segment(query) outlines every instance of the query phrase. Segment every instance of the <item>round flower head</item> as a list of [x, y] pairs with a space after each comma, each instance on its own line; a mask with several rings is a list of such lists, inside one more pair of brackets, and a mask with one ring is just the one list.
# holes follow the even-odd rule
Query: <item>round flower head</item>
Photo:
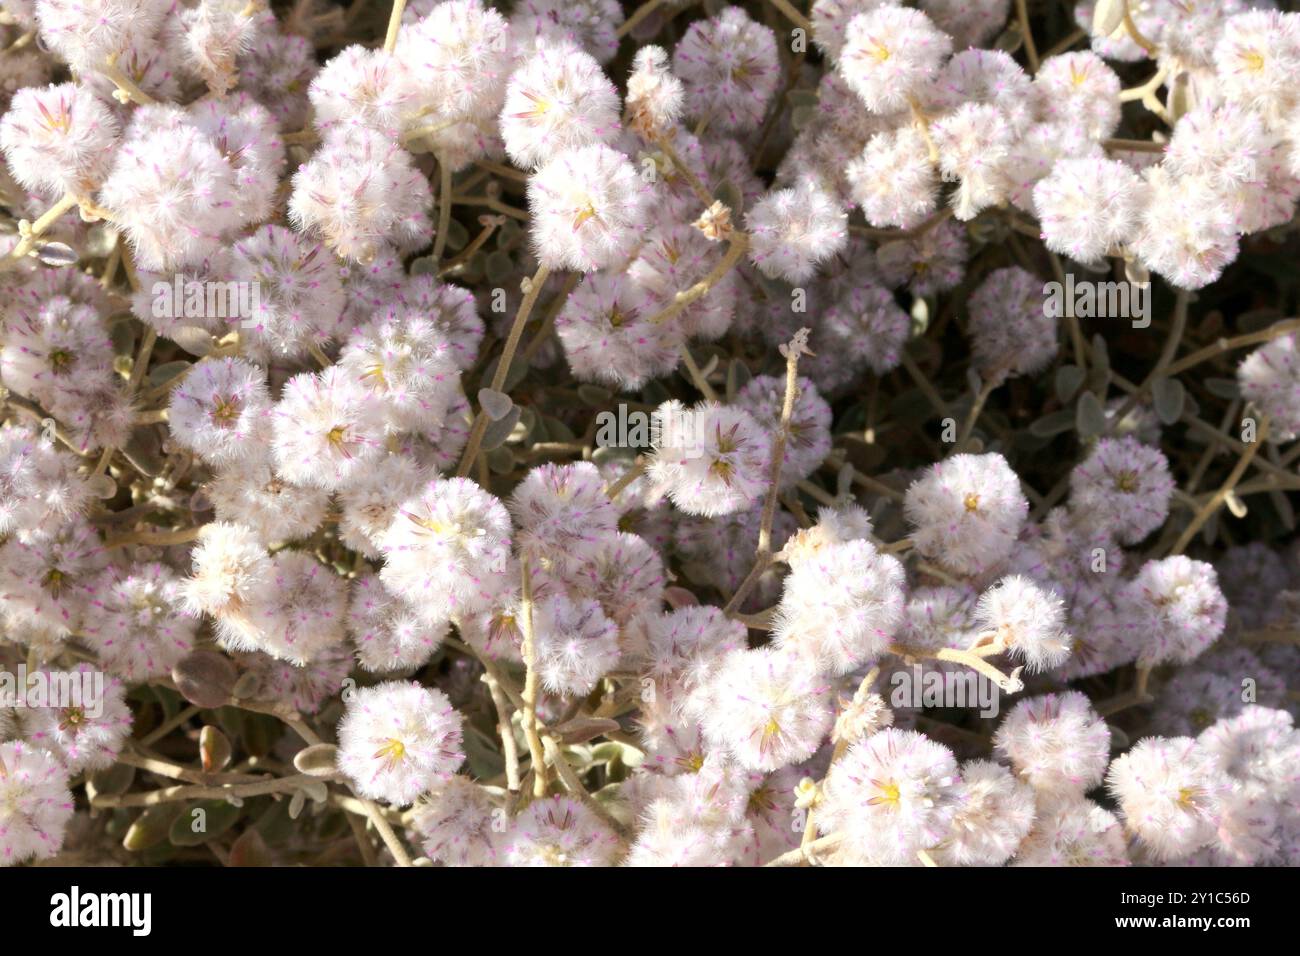
[[960, 771], [959, 807], [952, 821], [948, 835], [936, 848], [934, 858], [941, 865], [976, 866], [1000, 866], [1012, 856], [1032, 827], [1035, 816], [1035, 800], [1032, 788], [1014, 778], [1006, 768], [990, 761], [978, 760], [963, 764]]
[[442, 424], [458, 393], [460, 374], [451, 345], [435, 322], [418, 314], [383, 316], [353, 331], [344, 346], [337, 363], [353, 378], [365, 384], [382, 406], [390, 427], [400, 431], [436, 427]]
[[175, 440], [211, 464], [227, 465], [257, 453], [270, 436], [270, 404], [264, 370], [239, 358], [222, 358], [199, 362], [181, 384], [174, 389], [168, 409], [168, 420]]
[[378, 673], [383, 673], [424, 666], [443, 642], [448, 632], [447, 623], [431, 624], [425, 621], [404, 601], [390, 593], [375, 575], [367, 572], [355, 579], [347, 618], [348, 628], [356, 645], [358, 661], [364, 669]]
[[814, 44], [832, 61], [837, 61], [844, 47], [846, 26], [853, 17], [882, 6], [899, 6], [898, 0], [814, 0], [810, 12]]
[[1000, 382], [1009, 376], [1037, 374], [1049, 364], [1057, 353], [1057, 317], [1051, 313], [1043, 294], [1043, 282], [1016, 265], [992, 271], [971, 295], [968, 304], [974, 362], [980, 373], [992, 382]]
[[588, 461], [565, 465], [545, 464], [531, 470], [517, 487], [508, 505], [518, 530], [515, 541], [521, 556], [526, 556], [538, 567], [545, 561], [561, 567], [573, 562], [584, 562], [593, 556], [603, 537], [616, 531], [617, 512], [604, 490], [605, 483], [595, 465]]
[[689, 514], [712, 516], [732, 513], [745, 509], [759, 498], [766, 486], [770, 443], [769, 437], [749, 413], [739, 408], [704, 402], [690, 410], [672, 400], [655, 411], [654, 453], [648, 471], [652, 484], [665, 490], [678, 509]]
[[750, 235], [750, 259], [766, 276], [796, 283], [811, 278], [818, 265], [842, 250], [848, 239], [847, 215], [836, 200], [810, 180], [805, 180], [794, 187], [770, 192], [747, 213], [746, 222]]
[[71, 700], [23, 709], [21, 720], [24, 740], [29, 744], [47, 751], [60, 762], [68, 773], [103, 770], [114, 764], [131, 730], [132, 717], [124, 698], [124, 685], [117, 678], [105, 676], [90, 665], [83, 662], [65, 673], [43, 672], [42, 678], [48, 688], [60, 687], [71, 691]]
[[36, 401], [53, 412], [70, 390], [89, 383], [107, 381], [111, 373], [113, 353], [104, 322], [92, 307], [76, 303], [65, 296], [55, 296], [38, 308], [23, 308], [15, 311], [4, 325], [5, 340], [0, 352], [0, 376], [7, 388]]
[[281, 399], [272, 412], [272, 447], [277, 471], [286, 481], [333, 491], [355, 479], [382, 452], [383, 422], [382, 409], [374, 395], [337, 364], [317, 374], [303, 373], [289, 380], [284, 386]]
[[1059, 694], [1047, 694], [1021, 700], [1003, 720], [994, 737], [994, 745], [999, 754], [1007, 758], [1019, 776], [1041, 793], [1058, 797], [1079, 796], [1101, 782], [1109, 760], [1111, 734], [1105, 722], [1095, 712], [1086, 696], [1075, 690]]
[[411, 824], [421, 840], [424, 851], [430, 859], [448, 866], [492, 866], [498, 863], [498, 821], [505, 823], [504, 810], [496, 807], [484, 789], [466, 776], [453, 775], [432, 794], [416, 803]]
[[229, 259], [230, 278], [256, 290], [248, 315], [241, 317], [239, 332], [244, 354], [260, 361], [304, 358], [312, 345], [320, 347], [335, 334], [344, 301], [343, 289], [334, 263], [322, 245], [307, 240], [283, 226], [267, 225], [234, 244]]
[[[240, 177], [220, 148], [185, 110], [166, 104], [136, 107], [100, 193], [101, 203], [109, 209], [131, 243], [138, 268], [161, 272], [199, 263], [217, 249], [224, 232], [241, 226]], [[159, 142], [168, 144], [164, 152], [156, 149]]]
[[874, 134], [860, 155], [847, 166], [846, 175], [853, 201], [861, 207], [868, 222], [875, 227], [909, 229], [919, 226], [936, 210], [940, 182], [935, 167], [928, 157], [926, 144], [920, 131], [911, 125]]
[[1258, 348], [1245, 358], [1238, 368], [1237, 376], [1242, 396], [1254, 404], [1269, 417], [1269, 439], [1278, 442], [1291, 441], [1300, 434], [1300, 359], [1297, 355], [1297, 337], [1294, 333], [1276, 339]]
[[227, 94], [239, 79], [236, 68], [238, 57], [249, 45], [256, 31], [255, 19], [257, 8], [235, 0], [201, 0], [196, 8], [180, 11], [179, 19], [182, 30], [180, 46], [187, 66], [204, 81], [212, 92], [220, 96]]
[[772, 771], [812, 756], [830, 729], [833, 719], [826, 686], [801, 656], [767, 647], [754, 650], [739, 649], [726, 654], [703, 692], [707, 701], [701, 724], [710, 746], [729, 753], [740, 765], [751, 770]]
[[600, 143], [557, 152], [528, 180], [528, 203], [532, 216], [531, 237], [537, 260], [550, 268], [588, 272], [614, 266], [629, 257], [635, 249], [648, 211], [646, 186], [625, 155]]
[[1273, 799], [1294, 803], [1300, 789], [1300, 777], [1297, 773], [1300, 762], [1300, 732], [1294, 728], [1292, 715], [1284, 710], [1252, 705], [1248, 705], [1237, 716], [1220, 720], [1201, 734], [1197, 742], [1219, 771], [1237, 783], [1249, 787], [1259, 787]]
[[500, 591], [510, 552], [510, 519], [501, 502], [465, 478], [433, 480], [416, 496], [403, 504], [380, 542], [386, 560], [380, 576], [386, 586], [409, 601], [429, 621], [440, 621], [486, 609], [495, 593]]
[[182, 578], [165, 565], [153, 563], [109, 568], [96, 587], [91, 616], [86, 629], [86, 640], [105, 669], [132, 683], [169, 676], [174, 666], [192, 649], [199, 622], [185, 612]]
[[657, 616], [649, 622], [646, 655], [648, 673], [653, 678], [666, 684], [679, 683], [688, 690], [710, 674], [713, 667], [727, 652], [747, 647], [745, 626], [728, 618], [716, 606], [686, 606]]
[[110, 57], [116, 57], [137, 40], [152, 37], [171, 6], [166, 0], [36, 0], [35, 11], [41, 37], [49, 48], [79, 73], [93, 73], [102, 68]]
[[813, 557], [798, 562], [784, 581], [784, 592], [774, 620], [773, 637], [777, 646], [808, 657], [818, 669], [839, 675], [873, 662], [886, 650], [903, 617], [905, 573], [899, 560], [881, 553], [870, 542], [860, 539], [823, 546]]
[[1057, 160], [1050, 174], [1034, 186], [1033, 199], [1042, 227], [1045, 244], [1049, 249], [1082, 262], [1098, 261], [1136, 232], [1143, 208], [1144, 190], [1139, 176], [1121, 161], [1106, 159], [1079, 158]]
[[16, 535], [22, 540], [51, 533], [60, 525], [81, 512], [90, 498], [90, 489], [86, 480], [76, 473], [80, 463], [75, 457], [21, 425], [6, 423], [0, 426], [0, 536]]
[[256, 587], [271, 571], [270, 559], [256, 532], [245, 526], [214, 521], [204, 526], [200, 532], [198, 542], [191, 552], [192, 571], [184, 586], [185, 601], [191, 611], [216, 616], [241, 613]]
[[1280, 114], [1296, 102], [1294, 78], [1300, 70], [1300, 15], [1263, 9], [1247, 11], [1228, 18], [1213, 53], [1217, 84], [1225, 97], [1252, 107], [1264, 113]]
[[1031, 671], [1049, 670], [1063, 663], [1070, 653], [1073, 638], [1065, 628], [1065, 604], [1054, 591], [1046, 590], [1024, 576], [1011, 575], [1004, 578], [980, 597], [975, 614], [975, 625], [982, 630], [993, 634], [991, 640], [1024, 660]]
[[509, 157], [523, 168], [537, 167], [565, 151], [611, 141], [619, 131], [619, 95], [592, 57], [567, 42], [543, 42], [510, 78], [500, 119], [501, 133]]
[[24, 541], [14, 538], [0, 545], [0, 595], [4, 613], [11, 623], [29, 626], [60, 638], [80, 630], [92, 593], [91, 588], [107, 561], [97, 533], [84, 519], [76, 517], [51, 534]]
[[0, 743], [0, 866], [9, 866], [29, 860], [52, 858], [62, 847], [66, 827], [74, 812], [74, 802], [68, 787], [69, 771], [50, 753], [23, 741]]
[[1139, 662], [1146, 664], [1169, 662], [1187, 663], [1199, 656], [1223, 633], [1229, 608], [1220, 588], [1213, 566], [1181, 555], [1174, 555], [1163, 559], [1146, 562], [1133, 580], [1127, 583], [1119, 596], [1120, 608], [1132, 623], [1136, 639], [1140, 641]]
[[905, 285], [914, 295], [925, 296], [948, 291], [956, 287], [964, 276], [969, 252], [964, 229], [951, 221], [943, 221], [916, 238], [891, 240], [881, 244], [876, 251], [876, 265], [882, 281], [891, 288]]
[[579, 867], [610, 866], [614, 864], [621, 849], [619, 838], [594, 812], [571, 797], [555, 796], [534, 801], [515, 818], [510, 829], [502, 838], [502, 852], [506, 866], [519, 867]]
[[442, 691], [413, 683], [389, 682], [355, 690], [338, 728], [339, 747], [338, 766], [363, 796], [401, 806], [411, 805], [418, 796], [438, 788], [453, 775], [465, 758], [462, 748], [462, 718]]
[[406, 66], [408, 81], [418, 77], [418, 96], [431, 110], [435, 125], [460, 116], [467, 120], [494, 119], [501, 109], [507, 81], [515, 63], [515, 46], [507, 23], [500, 13], [478, 0], [449, 0], [435, 5], [428, 15], [413, 24], [402, 26], [394, 56]]
[[313, 122], [322, 133], [337, 128], [365, 127], [395, 140], [407, 124], [409, 115], [416, 111], [416, 86], [408, 76], [405, 62], [386, 51], [355, 45], [345, 48], [326, 62], [311, 82], [308, 94], [313, 111]]
[[887, 114], [905, 110], [934, 76], [952, 50], [951, 39], [935, 27], [923, 12], [896, 6], [884, 6], [852, 17], [847, 25], [837, 67], [846, 82], [872, 112]]
[[673, 51], [673, 72], [680, 77], [685, 91], [687, 114], [726, 131], [756, 130], [761, 124], [780, 80], [780, 69], [775, 36], [770, 28], [755, 22], [738, 6], [727, 6], [713, 18], [696, 21], [689, 26]]
[[904, 509], [914, 529], [912, 537], [919, 552], [958, 574], [975, 575], [995, 567], [1009, 556], [1026, 518], [1029, 509], [1018, 478], [1001, 455], [991, 453], [982, 455], [958, 454], [943, 460], [907, 489]]
[[1045, 800], [1038, 807], [1033, 827], [1016, 852], [1014, 866], [1048, 867], [1129, 866], [1124, 829], [1115, 816], [1092, 801], [1079, 797]]
[[24, 188], [58, 197], [68, 193], [88, 197], [104, 179], [120, 133], [117, 119], [101, 100], [83, 86], [66, 83], [43, 88], [31, 87], [18, 91], [0, 123], [0, 145], [15, 177]]
[[651, 379], [667, 375], [677, 366], [683, 336], [676, 322], [650, 322], [650, 317], [658, 310], [645, 290], [626, 275], [602, 271], [588, 275], [567, 298], [556, 320], [556, 331], [572, 373], [578, 380], [598, 382], [622, 389], [637, 390]]
[[1161, 167], [1152, 167], [1145, 172], [1149, 195], [1140, 228], [1129, 244], [1140, 263], [1181, 289], [1195, 290], [1215, 281], [1238, 254], [1237, 226], [1227, 197], [1206, 178], [1197, 176], [1176, 176]]
[[1118, 438], [1102, 438], [1086, 459], [1072, 470], [1070, 477], [1070, 503], [1073, 511], [1093, 524], [1096, 529], [1113, 535], [1120, 544], [1134, 545], [1163, 524], [1168, 515], [1169, 501], [1174, 485], [1164, 453], [1130, 436]]
[[1034, 101], [1031, 78], [1009, 54], [1001, 50], [968, 49], [957, 53], [948, 60], [932, 88], [926, 92], [930, 108], [966, 103], [990, 105], [997, 108], [1016, 131], [1023, 130], [1034, 121]]
[[842, 836], [841, 852], [847, 861], [857, 865], [904, 865], [914, 863], [917, 852], [935, 847], [950, 829], [961, 805], [962, 787], [956, 760], [947, 748], [914, 731], [888, 728], [850, 747], [832, 767], [826, 779], [816, 819], [821, 832]]
[[826, 549], [834, 545], [862, 540], [871, 540], [874, 530], [870, 515], [859, 505], [851, 502], [837, 507], [823, 506], [818, 509], [818, 520], [812, 527], [801, 529], [791, 536], [782, 550], [781, 557], [793, 569], [807, 561], [814, 560]]
[[593, 600], [575, 601], [561, 595], [555, 595], [538, 603], [533, 610], [532, 623], [536, 648], [538, 674], [547, 692], [578, 698], [591, 692], [602, 677], [617, 666], [620, 656], [618, 626], [604, 615], [599, 604]]
[[1138, 835], [1146, 849], [1159, 861], [1175, 860], [1186, 856], [1215, 839], [1220, 802], [1226, 788], [1226, 780], [1207, 753], [1191, 738], [1145, 738], [1111, 764], [1106, 780], [1108, 789], [1118, 802], [1128, 828]]
[[246, 93], [208, 97], [189, 106], [188, 114], [198, 129], [205, 133], [235, 173], [234, 211], [240, 226], [261, 221], [270, 216], [286, 162], [285, 150], [274, 119], [268, 110]]
[[1044, 59], [1034, 77], [1033, 83], [1038, 111], [1043, 120], [1081, 125], [1090, 138], [1100, 139], [1113, 135], [1120, 123], [1120, 78], [1098, 55], [1088, 50], [1062, 54]]
[[385, 245], [393, 245], [403, 252], [413, 252], [428, 242], [433, 232], [428, 213], [433, 201], [428, 181], [415, 167], [411, 155], [381, 134], [364, 127], [332, 130], [314, 156], [294, 174], [288, 213], [297, 227], [322, 240], [340, 257], [362, 263], [373, 261]]
[[306, 665], [341, 644], [345, 637], [346, 582], [330, 567], [303, 552], [280, 551], [271, 558], [269, 570], [250, 588], [245, 605], [239, 612], [220, 618], [218, 631], [224, 645], [234, 651], [258, 651], [296, 665]]

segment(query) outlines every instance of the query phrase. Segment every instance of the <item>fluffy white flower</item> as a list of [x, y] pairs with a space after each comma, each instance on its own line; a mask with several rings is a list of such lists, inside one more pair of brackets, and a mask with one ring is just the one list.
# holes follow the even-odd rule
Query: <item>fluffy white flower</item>
[[808, 663], [797, 654], [768, 648], [752, 650], [738, 649], [727, 654], [703, 691], [707, 705], [703, 706], [702, 725], [710, 745], [730, 754], [740, 765], [753, 770], [771, 771], [810, 757], [831, 728], [832, 715], [826, 686]]
[[868, 222], [878, 228], [897, 227], [901, 229], [911, 229], [918, 226], [934, 213], [938, 201], [939, 180], [936, 168], [929, 158], [924, 138], [917, 128], [908, 125], [876, 134], [868, 141], [861, 154], [849, 164], [845, 172], [854, 202], [860, 205]]
[[501, 502], [465, 478], [437, 479], [401, 506], [380, 543], [386, 560], [380, 576], [385, 585], [404, 598], [430, 621], [441, 621], [485, 609], [500, 589], [510, 554], [510, 518]]
[[1079, 797], [1101, 782], [1110, 758], [1110, 730], [1085, 695], [1075, 690], [1059, 694], [1045, 694], [1020, 701], [1002, 721], [994, 738], [995, 749], [1008, 759], [1019, 776], [1042, 794], [1057, 797]]
[[272, 446], [277, 472], [288, 481], [306, 486], [334, 490], [344, 486], [381, 453], [384, 426], [381, 407], [373, 394], [337, 364], [315, 374], [302, 372], [284, 385], [281, 399], [272, 412]]
[[552, 268], [566, 268], [584, 272], [610, 267], [632, 255], [648, 211], [646, 186], [624, 154], [602, 144], [593, 145], [557, 152], [529, 179], [528, 192], [533, 247], [540, 262]]
[[120, 133], [117, 117], [88, 89], [70, 82], [43, 88], [31, 87], [18, 91], [0, 123], [0, 146], [16, 178], [25, 188], [45, 193], [55, 199], [69, 193], [88, 197], [104, 179]]
[[1261, 346], [1249, 354], [1238, 367], [1237, 376], [1242, 395], [1269, 416], [1269, 440], [1281, 442], [1290, 441], [1300, 434], [1300, 358], [1297, 354], [1297, 336], [1293, 333]]
[[776, 645], [810, 658], [815, 667], [834, 674], [844, 674], [872, 662], [886, 650], [903, 617], [905, 575], [901, 563], [892, 556], [882, 554], [868, 541], [860, 539], [820, 547], [814, 556], [798, 561], [785, 580], [783, 595], [774, 619], [773, 634]]
[[1040, 801], [1033, 827], [1016, 852], [1013, 865], [1038, 867], [1129, 866], [1124, 829], [1116, 817], [1094, 802], [1080, 796]]
[[1177, 554], [1163, 559], [1148, 561], [1119, 594], [1119, 606], [1140, 644], [1138, 659], [1145, 664], [1174, 661], [1185, 664], [1199, 656], [1224, 632], [1228, 608], [1212, 565]]
[[414, 683], [390, 682], [355, 690], [338, 728], [339, 747], [338, 766], [364, 796], [400, 806], [410, 805], [420, 795], [437, 789], [456, 772], [464, 758], [462, 747], [462, 718], [442, 691]]
[[933, 848], [943, 840], [961, 807], [961, 781], [956, 760], [947, 748], [914, 731], [888, 728], [851, 746], [832, 767], [826, 779], [816, 818], [819, 830], [843, 836], [841, 853], [855, 865], [903, 865], [915, 863], [917, 852]]
[[1047, 670], [1061, 665], [1070, 653], [1072, 638], [1065, 626], [1065, 604], [1055, 591], [1046, 590], [1022, 575], [1009, 575], [981, 595], [975, 611], [975, 623], [980, 629], [993, 634], [992, 641], [1025, 661], [1031, 671]]
[[1048, 307], [1041, 280], [1017, 265], [991, 271], [970, 296], [968, 304], [974, 363], [980, 373], [991, 382], [1002, 382], [1006, 377], [1037, 374], [1049, 364], [1057, 353], [1057, 318]]
[[[29, 707], [21, 712], [22, 736], [26, 743], [44, 750], [59, 761], [68, 773], [102, 770], [114, 765], [131, 731], [132, 717], [124, 698], [125, 688], [119, 678], [101, 676], [102, 690], [90, 692], [84, 699], [71, 701], [59, 706], [54, 705]], [[89, 680], [98, 673], [92, 665], [84, 663], [57, 675], [47, 671], [42, 675], [51, 689], [69, 678], [75, 683], [66, 686], [92, 687], [99, 682]]]
[[348, 610], [347, 625], [357, 649], [357, 657], [362, 667], [372, 672], [383, 673], [423, 666], [447, 637], [448, 624], [427, 623], [406, 602], [389, 592], [374, 574], [366, 573], [355, 578]]
[[511, 828], [502, 838], [502, 850], [506, 865], [534, 867], [584, 867], [613, 865], [621, 848], [617, 835], [585, 805], [570, 797], [556, 796], [535, 801], [516, 817]]
[[769, 460], [770, 438], [748, 412], [739, 408], [704, 402], [690, 410], [674, 401], [663, 404], [655, 413], [656, 434], [654, 452], [648, 471], [652, 484], [663, 489], [679, 509], [687, 513], [710, 516], [734, 513], [752, 505], [761, 495], [766, 485]]
[[770, 101], [780, 81], [780, 69], [775, 36], [771, 28], [755, 22], [739, 6], [726, 6], [716, 16], [691, 23], [673, 51], [673, 69], [684, 87], [687, 114], [726, 131], [756, 130], [761, 124]]
[[848, 22], [837, 67], [846, 82], [871, 111], [888, 114], [907, 109], [952, 51], [951, 39], [935, 27], [928, 17], [920, 11], [894, 6], [885, 6], [853, 16]]
[[1165, 522], [1174, 485], [1164, 453], [1130, 436], [1117, 438], [1102, 438], [1095, 446], [1087, 458], [1073, 469], [1070, 476], [1070, 502], [1072, 510], [1093, 523], [1093, 527], [1113, 535], [1122, 544], [1136, 544]]
[[1107, 787], [1118, 802], [1128, 828], [1136, 833], [1155, 858], [1164, 861], [1185, 857], [1214, 839], [1220, 803], [1226, 787], [1226, 780], [1205, 751], [1192, 738], [1145, 738], [1113, 762], [1107, 774]]
[[593, 690], [600, 679], [617, 665], [620, 658], [618, 626], [606, 617], [598, 603], [592, 600], [574, 601], [562, 595], [555, 595], [535, 604], [532, 616], [538, 675], [548, 692], [579, 698]]
[[1044, 241], [1049, 249], [1083, 262], [1097, 261], [1130, 237], [1138, 227], [1145, 197], [1141, 179], [1128, 166], [1116, 160], [1081, 158], [1057, 160], [1049, 174], [1034, 187], [1033, 200], [1043, 231]]
[[288, 211], [296, 227], [323, 240], [338, 256], [365, 264], [375, 259], [384, 245], [392, 245], [404, 252], [414, 251], [427, 243], [433, 232], [428, 213], [433, 201], [428, 181], [415, 167], [412, 156], [383, 135], [366, 127], [331, 130], [314, 156], [295, 173]]
[[1033, 789], [1019, 781], [1004, 767], [990, 761], [976, 760], [963, 764], [960, 771], [959, 806], [946, 837], [936, 848], [933, 857], [941, 865], [982, 866], [1000, 866], [1012, 856], [1032, 827], [1035, 817], [1035, 802]]
[[21, 741], [0, 743], [0, 865], [10, 866], [32, 859], [46, 859], [55, 855], [62, 847], [65, 831], [74, 811], [74, 802], [68, 787], [69, 774], [56, 757], [41, 749]]
[[991, 453], [982, 455], [960, 454], [952, 456], [937, 464], [922, 478], [908, 488], [905, 501], [906, 514], [914, 529], [912, 537], [919, 552], [960, 574], [977, 574], [996, 566], [1009, 556], [1028, 513], [1028, 504], [1020, 487], [1019, 479], [1001, 455]]
[[463, 775], [453, 775], [434, 792], [418, 802], [413, 811], [412, 825], [421, 838], [424, 851], [430, 859], [448, 866], [491, 866], [497, 863], [499, 837], [497, 826], [505, 823], [505, 810], [495, 806], [483, 787]]
[[271, 407], [264, 370], [236, 357], [199, 362], [182, 383], [173, 390], [167, 413], [173, 438], [213, 465], [227, 465], [257, 454], [270, 437]]
[[612, 141], [619, 131], [619, 98], [616, 90], [591, 56], [566, 41], [541, 43], [510, 78], [500, 118], [501, 134], [510, 157], [524, 168], [539, 166], [564, 151]]
[[767, 194], [747, 213], [746, 222], [750, 235], [750, 258], [765, 275], [797, 283], [809, 279], [820, 264], [843, 249], [848, 239], [847, 216], [838, 201], [810, 180], [804, 180], [792, 188], [776, 190]]
[[170, 676], [172, 669], [193, 647], [198, 621], [185, 613], [182, 578], [165, 565], [154, 563], [109, 568], [96, 587], [96, 596], [92, 603], [96, 612], [86, 628], [86, 639], [104, 668], [133, 683]]

